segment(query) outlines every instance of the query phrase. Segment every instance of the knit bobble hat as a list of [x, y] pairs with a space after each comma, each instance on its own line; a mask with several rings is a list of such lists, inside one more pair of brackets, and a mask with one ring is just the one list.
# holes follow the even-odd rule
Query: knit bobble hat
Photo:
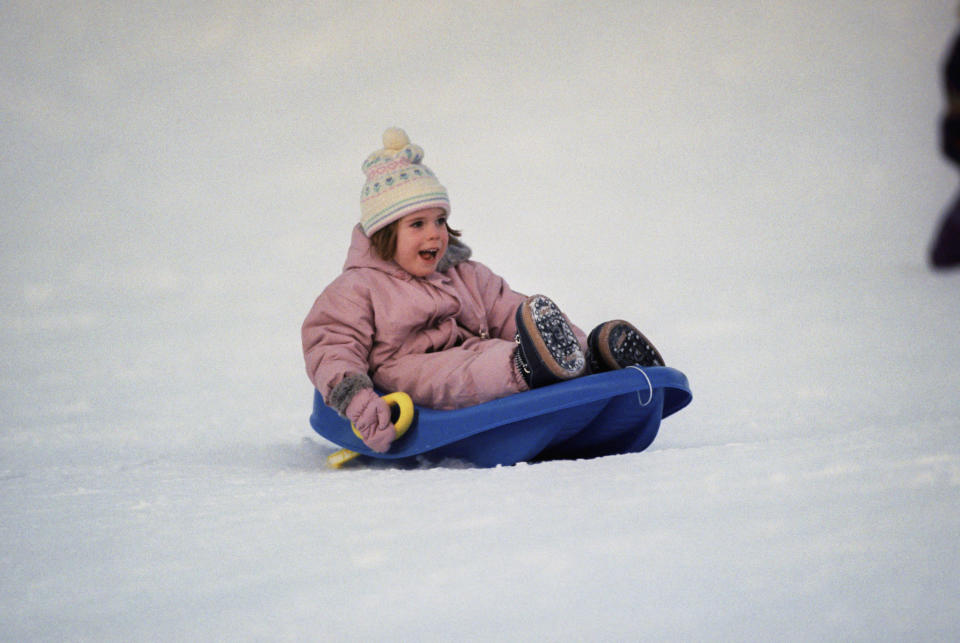
[[427, 208], [438, 207], [449, 215], [450, 207], [447, 191], [439, 182], [431, 170], [421, 163], [424, 155], [423, 149], [411, 143], [406, 133], [400, 128], [388, 128], [383, 135], [383, 149], [369, 155], [362, 165], [366, 180], [361, 195], [361, 227], [368, 237], [377, 231], [413, 212]]

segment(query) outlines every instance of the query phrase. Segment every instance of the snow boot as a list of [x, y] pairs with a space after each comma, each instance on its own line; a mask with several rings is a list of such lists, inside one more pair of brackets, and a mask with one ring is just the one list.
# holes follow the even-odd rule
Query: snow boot
[[622, 320], [613, 320], [601, 324], [592, 330], [588, 337], [588, 359], [591, 372], [596, 373], [624, 368], [631, 365], [646, 366], [665, 366], [664, 361], [660, 353], [646, 337], [630, 323]]
[[553, 301], [542, 295], [533, 295], [518, 307], [516, 314], [517, 337], [518, 347], [514, 354], [517, 368], [531, 389], [580, 376], [586, 373], [586, 358], [582, 348], [568, 321]]

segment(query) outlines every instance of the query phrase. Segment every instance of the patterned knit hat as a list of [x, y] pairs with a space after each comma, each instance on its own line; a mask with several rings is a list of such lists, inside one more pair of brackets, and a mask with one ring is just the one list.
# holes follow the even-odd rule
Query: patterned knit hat
[[411, 143], [405, 132], [398, 128], [388, 128], [383, 135], [384, 148], [368, 156], [362, 166], [366, 179], [361, 196], [361, 225], [365, 234], [369, 237], [378, 230], [411, 213], [426, 208], [439, 207], [449, 214], [450, 210], [448, 195], [431, 170], [421, 163], [424, 153], [423, 149]]

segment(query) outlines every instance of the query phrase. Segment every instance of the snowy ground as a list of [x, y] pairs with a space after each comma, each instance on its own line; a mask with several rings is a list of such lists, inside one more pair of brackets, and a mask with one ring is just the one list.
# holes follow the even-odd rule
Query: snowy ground
[[[938, 64], [957, 21], [953, 2], [730, 2], [720, 4], [647, 2], [585, 10], [554, 4], [327, 3], [312, 11], [289, 5], [190, 4], [158, 10], [132, 4], [5, 3], [0, 10], [0, 217], [0, 357], [0, 563], [0, 638], [7, 640], [385, 639], [576, 640], [955, 640], [960, 637], [960, 345], [960, 273], [932, 274], [924, 265], [925, 246], [957, 180], [937, 152]], [[690, 380], [695, 401], [663, 424], [657, 441], [643, 454], [482, 470], [458, 462], [408, 469], [373, 464], [334, 472], [323, 466], [333, 448], [308, 428], [311, 394], [299, 352], [299, 324], [314, 297], [342, 264], [362, 179], [359, 163], [392, 123], [405, 127], [452, 194], [455, 222], [480, 257], [522, 291], [548, 292], [584, 327], [616, 315], [636, 321]]]

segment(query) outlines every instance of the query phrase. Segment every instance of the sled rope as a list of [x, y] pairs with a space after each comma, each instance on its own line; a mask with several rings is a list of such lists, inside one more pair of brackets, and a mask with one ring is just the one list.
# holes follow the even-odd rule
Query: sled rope
[[652, 401], [653, 395], [653, 390], [652, 383], [649, 377], [644, 370], [639, 367], [635, 365], [631, 365], [627, 367], [635, 370], [639, 372], [643, 375], [646, 380], [648, 386], [649, 392], [649, 396], [647, 402], [641, 402], [640, 391], [637, 391], [638, 402], [641, 407], [645, 407]]

